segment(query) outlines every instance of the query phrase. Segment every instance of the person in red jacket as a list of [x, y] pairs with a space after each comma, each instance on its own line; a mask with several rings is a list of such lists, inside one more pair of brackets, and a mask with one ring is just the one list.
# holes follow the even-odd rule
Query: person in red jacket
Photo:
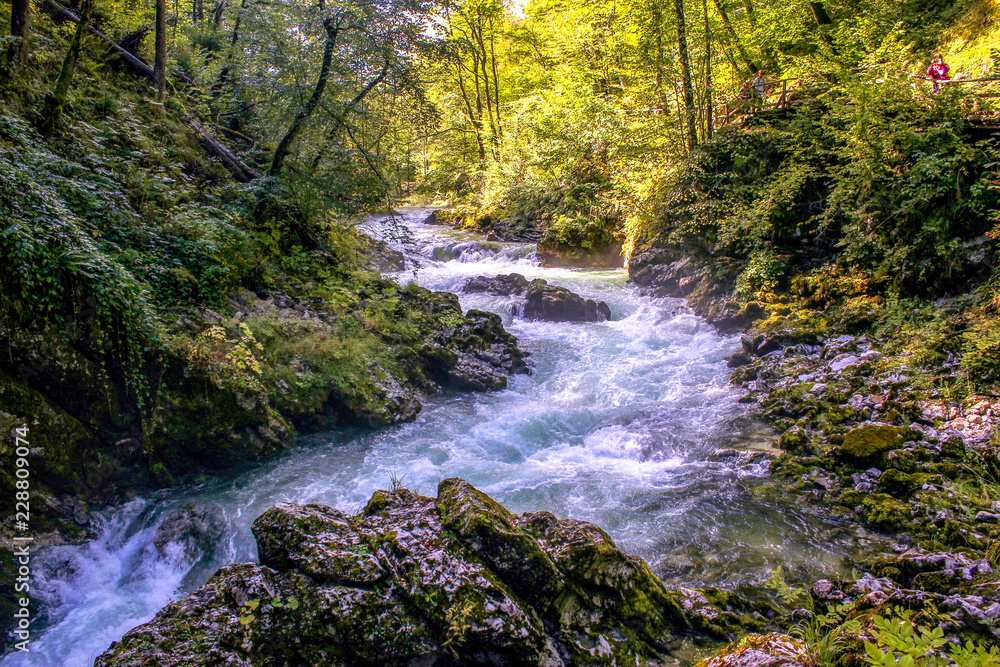
[[927, 75], [933, 82], [933, 91], [937, 94], [941, 82], [950, 80], [948, 74], [950, 67], [944, 62], [942, 54], [938, 54], [932, 61], [927, 71]]

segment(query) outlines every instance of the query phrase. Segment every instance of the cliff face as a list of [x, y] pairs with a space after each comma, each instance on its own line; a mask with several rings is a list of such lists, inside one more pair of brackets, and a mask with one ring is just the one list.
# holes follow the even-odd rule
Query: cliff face
[[227, 566], [191, 595], [167, 606], [150, 622], [131, 631], [97, 660], [97, 667], [136, 665], [371, 665], [452, 664], [561, 665], [660, 664], [686, 635], [718, 632], [728, 616], [693, 594], [667, 590], [642, 560], [623, 553], [603, 530], [589, 523], [558, 519], [545, 511], [516, 516], [461, 479], [445, 479], [435, 500], [403, 489], [377, 492], [360, 514], [351, 517], [327, 506], [279, 504], [264, 513], [253, 525], [261, 563]]

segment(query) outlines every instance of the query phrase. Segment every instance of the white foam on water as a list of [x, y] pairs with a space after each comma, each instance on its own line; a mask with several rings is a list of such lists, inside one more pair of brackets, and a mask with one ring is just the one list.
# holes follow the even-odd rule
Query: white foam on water
[[388, 487], [393, 479], [420, 493], [434, 495], [439, 481], [452, 475], [467, 479], [516, 512], [548, 510], [559, 516], [594, 521], [610, 532], [620, 546], [643, 557], [669, 582], [734, 584], [764, 578], [776, 564], [825, 573], [836, 572], [840, 562], [833, 544], [849, 544], [831, 525], [803, 514], [762, 506], [742, 485], [743, 478], [765, 470], [738, 471], [710, 460], [711, 451], [739, 440], [749, 421], [728, 382], [725, 359], [740, 346], [736, 338], [721, 336], [674, 300], [649, 298], [625, 283], [625, 271], [556, 269], [540, 266], [532, 245], [484, 243], [480, 237], [419, 223], [428, 211], [403, 212], [403, 228], [388, 229], [373, 218], [365, 226], [407, 253], [407, 270], [393, 276], [402, 283], [412, 280], [427, 288], [459, 292], [469, 277], [517, 272], [569, 288], [585, 297], [608, 301], [614, 321], [582, 324], [531, 322], [511, 314], [518, 298], [460, 294], [463, 307], [497, 311], [530, 356], [533, 374], [512, 377], [506, 391], [487, 394], [444, 393], [428, 399], [417, 421], [372, 432], [344, 431], [308, 437], [283, 458], [239, 475], [176, 491], [158, 500], [131, 502], [108, 518], [95, 541], [82, 546], [51, 548], [39, 558], [35, 584], [47, 608], [48, 624], [28, 654], [8, 655], [1, 665], [87, 665], [115, 639], [206, 579], [213, 567], [186, 561], [177, 548], [163, 555], [151, 545], [158, 516], [181, 503], [221, 506], [228, 521], [227, 532], [212, 557], [215, 565], [257, 558], [249, 524], [275, 502], [325, 503], [349, 512], [361, 508], [375, 490]]

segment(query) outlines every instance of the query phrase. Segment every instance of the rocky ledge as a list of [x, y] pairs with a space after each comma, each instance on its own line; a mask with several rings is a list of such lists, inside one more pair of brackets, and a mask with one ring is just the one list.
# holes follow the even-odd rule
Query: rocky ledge
[[658, 665], [667, 660], [687, 636], [719, 635], [729, 613], [713, 607], [696, 591], [669, 591], [642, 560], [623, 553], [603, 530], [590, 523], [560, 519], [544, 511], [515, 516], [466, 482], [455, 478], [442, 481], [435, 499], [403, 489], [377, 492], [359, 514], [350, 516], [327, 506], [280, 504], [269, 509], [252, 525], [261, 563], [222, 567], [201, 589], [161, 610], [152, 621], [129, 632], [96, 661], [96, 667], [230, 665], [275, 667], [281, 665]]
[[[32, 450], [32, 527], [39, 532], [35, 546], [86, 539], [90, 535], [93, 509], [120, 501], [131, 494], [267, 459], [284, 450], [293, 435], [349, 425], [376, 427], [415, 419], [424, 396], [446, 388], [463, 391], [494, 391], [506, 388], [509, 375], [529, 372], [525, 357], [496, 314], [477, 311], [462, 312], [457, 296], [372, 279], [358, 303], [334, 311], [328, 299], [298, 297], [283, 291], [232, 293], [218, 312], [203, 308], [177, 310], [169, 342], [147, 366], [149, 396], [145, 410], [120, 368], [94, 351], [97, 337], [84, 330], [77, 341], [38, 334], [23, 334], [15, 343], [0, 332], [0, 435], [0, 463], [14, 465], [14, 430], [29, 425]], [[13, 586], [11, 542], [0, 534], [0, 584]], [[0, 474], [0, 511], [14, 515], [15, 477]], [[0, 600], [0, 636], [13, 616], [3, 613], [9, 598]], [[376, 325], [387, 320], [404, 324], [379, 334]]]

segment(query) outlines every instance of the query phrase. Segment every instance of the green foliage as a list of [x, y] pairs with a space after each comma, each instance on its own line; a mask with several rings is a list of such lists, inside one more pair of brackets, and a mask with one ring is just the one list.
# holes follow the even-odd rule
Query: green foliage
[[877, 667], [899, 666], [904, 667], [942, 667], [946, 665], [956, 665], [960, 667], [986, 667], [1000, 665], [1000, 647], [977, 644], [967, 640], [966, 644], [950, 645], [940, 627], [928, 628], [915, 625], [905, 611], [902, 616], [893, 618], [875, 617], [874, 622], [875, 627], [874, 634], [875, 642], [864, 641], [868, 664]]
[[951, 661], [936, 654], [946, 643], [941, 627], [932, 629], [919, 628], [904, 616], [899, 618], [888, 618], [876, 617], [874, 621], [876, 630], [875, 635], [878, 643], [865, 642], [865, 650], [868, 656], [868, 663], [874, 667], [897, 665], [903, 667], [912, 667], [916, 665], [926, 665], [930, 667], [949, 664]]
[[792, 605], [797, 604], [808, 598], [808, 591], [800, 587], [794, 587], [789, 584], [782, 573], [782, 569], [780, 566], [772, 571], [767, 583], [767, 587], [774, 590], [779, 599], [786, 605]]
[[750, 257], [743, 272], [739, 276], [736, 283], [736, 291], [742, 297], [749, 300], [761, 293], [774, 292], [779, 285], [785, 267], [780, 258], [776, 256], [772, 250], [766, 249], [753, 253]]
[[853, 638], [861, 629], [861, 623], [856, 619], [848, 619], [847, 615], [853, 610], [850, 605], [830, 606], [825, 614], [814, 613], [806, 620], [798, 625], [793, 631], [806, 645], [812, 664], [821, 667], [837, 665], [839, 659], [847, 650]]
[[231, 333], [221, 326], [212, 326], [199, 333], [192, 343], [181, 337], [174, 342], [192, 367], [201, 370], [217, 387], [255, 393], [262, 391], [261, 375], [262, 371], [259, 358], [264, 351], [244, 322]]

